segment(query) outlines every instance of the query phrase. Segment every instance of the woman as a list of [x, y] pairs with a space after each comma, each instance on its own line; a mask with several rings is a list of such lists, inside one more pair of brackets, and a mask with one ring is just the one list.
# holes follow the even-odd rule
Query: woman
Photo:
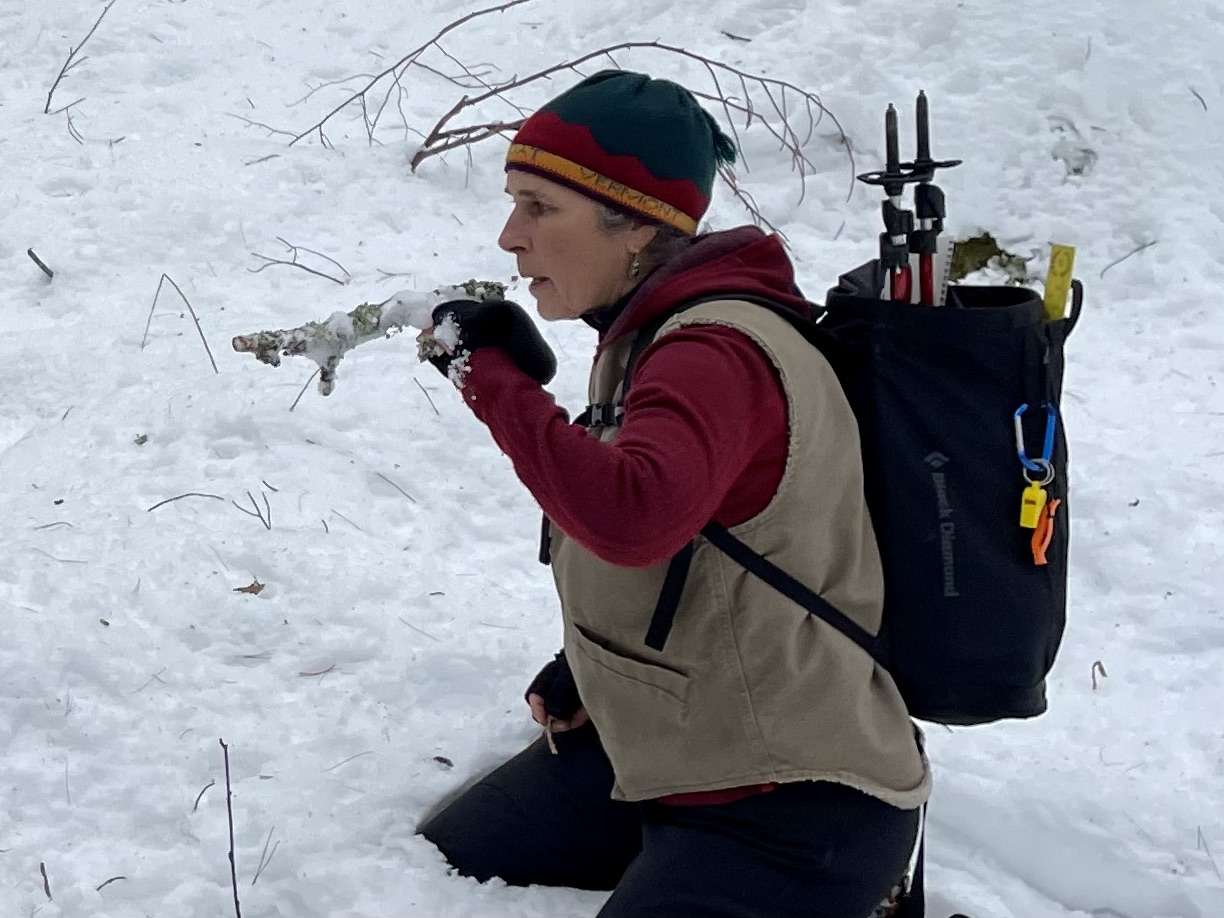
[[584, 319], [601, 333], [590, 381], [591, 409], [573, 425], [542, 387], [554, 370], [553, 358], [524, 311], [513, 304], [449, 303], [434, 311], [436, 324], [453, 323], [460, 343], [431, 359], [452, 378], [546, 513], [545, 555], [551, 561], [563, 609], [565, 648], [527, 690], [531, 712], [548, 734], [460, 796], [420, 829], [461, 873], [478, 878], [614, 890], [600, 916], [788, 916], [854, 918], [868, 915], [905, 872], [931, 779], [897, 687], [864, 651], [728, 559], [698, 534], [710, 520], [721, 524], [874, 634], [879, 629], [883, 590], [879, 558], [864, 498], [856, 423], [828, 362], [764, 302], [808, 315], [781, 244], [753, 227], [697, 235], [718, 164], [734, 160], [734, 147], [690, 93], [674, 83], [610, 70], [584, 80], [526, 120], [508, 151], [506, 189], [514, 204], [498, 244], [516, 257], [543, 319]]

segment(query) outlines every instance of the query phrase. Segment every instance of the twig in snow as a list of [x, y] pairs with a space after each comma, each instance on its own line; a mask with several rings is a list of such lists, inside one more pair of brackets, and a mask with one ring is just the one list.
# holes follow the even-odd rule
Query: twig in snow
[[292, 132], [274, 128], [267, 124], [250, 119], [244, 116], [233, 113], [225, 113], [228, 115], [244, 122], [249, 126], [259, 127], [268, 131], [272, 134], [276, 134], [293, 137], [294, 136]]
[[415, 631], [437, 642], [441, 642], [441, 639], [410, 623], [401, 616], [397, 616], [398, 620], [406, 626]]
[[81, 145], [84, 145], [84, 138], [76, 127], [72, 119], [72, 115], [69, 107], [64, 110], [68, 132], [74, 141]]
[[1100, 279], [1104, 277], [1106, 272], [1111, 268], [1123, 262], [1134, 255], [1139, 253], [1157, 244], [1159, 240], [1155, 240], [1141, 245], [1125, 255], [1106, 266], [1100, 273]]
[[1208, 845], [1207, 841], [1202, 831], [1201, 827], [1197, 827], [1197, 842], [1196, 847], [1200, 848], [1205, 851], [1214, 869], [1218, 879], [1224, 880], [1224, 876], [1221, 876], [1220, 868], [1216, 863]]
[[371, 751], [365, 751], [349, 757], [323, 770], [326, 772], [331, 772], [356, 759], [374, 753]]
[[274, 493], [279, 493], [279, 489], [278, 489], [266, 482], [266, 480], [261, 479], [261, 483], [271, 491]]
[[77, 55], [95, 32], [106, 14], [117, 0], [110, 0], [102, 11], [94, 25], [77, 47], [71, 47], [68, 55], [61, 69], [48, 93], [44, 110], [44, 114], [50, 114], [51, 100], [54, 92], [60, 83], [71, 70], [85, 61], [85, 57], [77, 58]]
[[69, 763], [66, 757], [64, 769], [64, 778], [66, 797], [66, 802], [70, 807], [72, 804], [69, 781]]
[[44, 891], [49, 901], [53, 901], [47, 873], [45, 863], [40, 861], [40, 871], [43, 881]]
[[253, 887], [263, 871], [270, 863], [276, 852], [279, 847], [280, 841], [277, 841], [270, 854], [268, 852], [268, 845], [275, 830], [275, 825], [269, 831], [260, 859], [259, 864], [252, 880], [251, 885]]
[[297, 674], [302, 677], [317, 677], [325, 675], [335, 670], [335, 664], [332, 664], [325, 669], [318, 671], [311, 672], [301, 671]]
[[1189, 87], [1191, 92], [1196, 98], [1202, 106], [1204, 111], [1208, 111], [1208, 106], [1204, 99], [1201, 95], [1193, 86]]
[[365, 530], [346, 516], [340, 513], [333, 508], [329, 508], [331, 513], [348, 523], [358, 530], [364, 533]]
[[321, 519], [321, 522], [325, 531], [325, 534], [329, 534], [329, 528], [327, 523], [325, 519]]
[[160, 677], [161, 673], [165, 672], [168, 667], [164, 667], [153, 675], [139, 688], [132, 694], [137, 694], [143, 691], [150, 684], [154, 681], [156, 681], [163, 685], [167, 685]]
[[145, 349], [149, 330], [158, 298], [164, 282], [169, 281], [186, 305], [194, 321], [210, 361], [215, 373], [219, 374], [219, 370], [207, 341], [205, 337], [196, 312], [175, 281], [163, 272], [160, 279], [150, 310], [141, 344], [141, 350]]
[[200, 497], [225, 501], [224, 497], [213, 494], [197, 492], [189, 492], [162, 501], [148, 508], [146, 512], [150, 512], [172, 502], [189, 497]]
[[1102, 678], [1108, 678], [1108, 675], [1101, 661], [1097, 660], [1092, 665], [1091, 673], [1092, 685], [1093, 690], [1096, 691], [1098, 687], [1097, 678], [1097, 673], [1099, 672]]
[[34, 262], [45, 274], [49, 280], [53, 279], [54, 273], [37, 255], [32, 248], [27, 248], [27, 254]]
[[250, 161], [244, 162], [244, 166], [249, 166], [268, 161], [274, 158], [278, 158], [281, 154], [269, 154], [269, 155]]
[[[255, 257], [262, 259], [266, 263], [257, 268], [248, 268], [249, 273], [259, 273], [273, 265], [280, 265], [297, 267], [309, 273], [329, 280], [340, 285], [346, 285], [351, 278], [351, 274], [339, 263], [328, 256], [309, 248], [292, 244], [286, 241], [283, 237], [277, 236], [277, 240], [287, 247], [291, 254], [291, 260], [276, 259], [254, 252], [250, 253]], [[346, 276], [343, 280], [300, 263], [298, 259], [298, 251], [305, 251], [329, 262], [337, 267]]]
[[721, 30], [721, 33], [728, 38], [734, 40], [747, 43], [752, 40], [749, 38], [737, 35], [725, 30]]
[[270, 507], [266, 495], [261, 489], [261, 497], [263, 498], [266, 515], [264, 510], [261, 510], [257, 502], [251, 492], [247, 490], [247, 495], [252, 504], [253, 510], [248, 510], [231, 499], [231, 504], [237, 509], [245, 514], [259, 519], [266, 529], [270, 531], [272, 528], [272, 523]]
[[234, 836], [231, 787], [228, 748], [222, 739], [218, 739], [223, 750], [224, 758], [227, 794], [226, 798], [229, 827], [229, 849], [228, 856], [230, 864], [234, 903], [237, 918], [241, 918], [241, 914], [238, 893], [234, 847]]
[[290, 407], [289, 411], [292, 412], [300, 401], [312, 381], [318, 376], [322, 369], [320, 366], [314, 372], [307, 380]]
[[117, 881], [126, 880], [128, 877], [120, 875], [120, 876], [111, 877], [96, 887], [95, 890], [100, 892], [103, 888], [112, 883]]
[[436, 415], [440, 416], [440, 413], [428, 392], [419, 381], [414, 376], [414, 381], [418, 387], [422, 392], [434, 411]]
[[381, 472], [376, 472], [377, 476], [384, 480], [398, 491], [410, 501], [415, 504], [417, 501], [401, 487]]
[[58, 521], [33, 527], [34, 531], [46, 530], [62, 526], [70, 528], [75, 528], [72, 524], [64, 521]]
[[75, 559], [65, 559], [52, 555], [40, 548], [36, 547], [31, 547], [32, 550], [41, 554], [59, 563], [76, 564], [87, 564], [87, 561]]
[[215, 780], [211, 780], [204, 788], [202, 788], [194, 802], [192, 812], [194, 813], [198, 810], [198, 806], [205, 792], [216, 784]]

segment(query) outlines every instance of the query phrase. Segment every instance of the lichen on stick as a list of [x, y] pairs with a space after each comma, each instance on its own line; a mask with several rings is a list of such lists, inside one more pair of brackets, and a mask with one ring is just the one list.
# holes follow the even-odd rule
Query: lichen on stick
[[443, 287], [428, 292], [400, 291], [380, 303], [363, 303], [346, 313], [337, 311], [326, 319], [309, 322], [295, 328], [264, 331], [233, 337], [232, 346], [236, 352], [253, 354], [258, 361], [279, 367], [282, 356], [305, 356], [320, 367], [318, 389], [326, 397], [334, 390], [337, 365], [346, 353], [368, 341], [393, 336], [408, 327], [431, 332], [419, 338], [418, 355], [422, 361], [455, 345], [453, 327], [445, 326], [433, 329], [432, 311], [439, 305], [459, 299], [504, 300], [505, 286], [497, 282], [470, 280], [462, 284]]

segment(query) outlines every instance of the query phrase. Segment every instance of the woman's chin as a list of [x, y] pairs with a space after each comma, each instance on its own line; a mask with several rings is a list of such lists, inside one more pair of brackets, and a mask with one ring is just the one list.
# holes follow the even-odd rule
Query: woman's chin
[[566, 318], [567, 316], [563, 306], [551, 292], [542, 291], [536, 295], [536, 310], [542, 319], [550, 321]]

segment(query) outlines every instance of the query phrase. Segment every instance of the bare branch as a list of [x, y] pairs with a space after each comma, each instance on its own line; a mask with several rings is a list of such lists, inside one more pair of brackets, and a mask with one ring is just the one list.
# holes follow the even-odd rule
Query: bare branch
[[189, 492], [162, 501], [148, 508], [146, 512], [150, 512], [172, 502], [189, 497], [200, 497], [225, 501], [224, 497], [218, 495], [198, 492]]
[[294, 136], [292, 132], [275, 128], [262, 122], [255, 121], [244, 116], [233, 113], [225, 113], [229, 116], [242, 121], [250, 126], [258, 127], [266, 130], [275, 135], [280, 135], [292, 137]]
[[270, 507], [268, 503], [266, 495], [261, 491], [267, 513], [260, 509], [259, 505], [250, 491], [251, 490], [247, 490], [247, 495], [252, 504], [253, 510], [248, 510], [231, 499], [231, 504], [237, 509], [247, 515], [259, 519], [266, 529], [270, 531], [272, 529]]
[[27, 248], [27, 254], [45, 274], [49, 280], [53, 279], [54, 273], [37, 255], [32, 248]]
[[226, 801], [229, 826], [229, 836], [230, 844], [228, 856], [230, 861], [234, 904], [237, 918], [241, 918], [236, 872], [236, 866], [234, 850], [234, 837], [232, 800], [228, 748], [222, 739], [218, 739], [224, 753], [224, 758], [226, 782]]
[[421, 384], [414, 376], [414, 381], [423, 394], [434, 411], [435, 415], [440, 416], [440, 413], [426, 389]]
[[373, 751], [365, 751], [353, 755], [323, 770], [326, 772], [331, 772], [356, 759], [361, 757], [373, 754]]
[[[494, 97], [505, 98], [506, 93], [564, 70], [571, 70], [580, 74], [579, 65], [598, 57], [610, 57], [613, 50], [652, 49], [678, 55], [697, 62], [705, 69], [715, 89], [713, 94], [698, 92], [693, 94], [720, 105], [746, 170], [747, 165], [733, 110], [746, 115], [745, 128], [758, 119], [791, 155], [793, 168], [798, 172], [801, 184], [800, 203], [805, 199], [805, 176], [820, 170], [803, 150], [816, 127], [826, 115], [836, 124], [840, 145], [845, 149], [850, 169], [848, 199], [853, 195], [855, 168], [854, 151], [839, 121], [823, 104], [818, 95], [786, 81], [746, 72], [736, 67], [677, 46], [655, 41], [628, 41], [602, 48], [550, 66], [529, 75], [490, 88], [484, 93], [463, 97], [439, 119], [413, 157], [411, 167], [414, 171], [427, 158], [486, 139], [508, 128], [508, 124], [489, 124], [457, 129], [447, 127], [457, 115]], [[792, 123], [790, 92], [801, 99], [809, 121], [806, 138], [801, 139]], [[753, 108], [749, 82], [763, 91], [779, 122], [777, 127]], [[719, 74], [729, 74], [738, 79], [745, 95], [743, 103], [736, 102], [723, 89]], [[759, 209], [748, 207], [756, 220], [760, 221]], [[733, 188], [739, 198], [744, 201], [743, 191]]]
[[1106, 266], [1100, 273], [1101, 280], [1107, 271], [1113, 267], [1123, 262], [1133, 256], [1157, 244], [1159, 240], [1153, 240], [1153, 241], [1142, 244], [1130, 252]]
[[263, 871], [270, 863], [276, 852], [279, 847], [279, 840], [272, 849], [271, 854], [268, 853], [268, 845], [275, 830], [275, 825], [269, 831], [260, 859], [259, 864], [252, 880], [251, 885], [253, 887], [259, 878]]
[[318, 376], [322, 369], [321, 367], [316, 369], [312, 375], [308, 378], [289, 409], [290, 413], [294, 410], [312, 381]]
[[327, 87], [338, 85], [360, 78], [370, 79], [374, 78], [375, 74], [365, 73], [361, 73], [334, 80], [324, 82], [313, 88], [302, 98], [287, 104], [287, 107], [294, 107], [303, 103], [308, 100], [318, 92]]
[[177, 283], [167, 274], [163, 272], [160, 279], [150, 310], [141, 344], [141, 350], [145, 347], [156, 304], [164, 282], [169, 281], [186, 305], [192, 317], [213, 369], [215, 373], [219, 375], [219, 370], [203, 331], [197, 314]]
[[412, 503], [417, 503], [416, 499], [406, 492], [403, 488], [393, 481], [387, 476], [380, 472], [375, 474], [380, 478], [385, 481], [398, 491]]
[[476, 18], [493, 13], [501, 12], [530, 1], [528, 0], [511, 0], [500, 5], [472, 12], [448, 24], [426, 43], [403, 57], [393, 65], [375, 76], [358, 92], [351, 95], [343, 102], [334, 108], [318, 122], [295, 136], [290, 143], [291, 146], [318, 128], [322, 140], [322, 126], [333, 116], [353, 102], [363, 97], [379, 80], [391, 74], [398, 73], [449, 32]]
[[197, 812], [199, 803], [206, 791], [215, 785], [215, 780], [212, 780], [206, 785], [201, 790], [197, 796], [194, 803], [192, 813]]
[[[273, 265], [281, 265], [295, 267], [343, 286], [351, 279], [351, 274], [335, 260], [312, 249], [288, 243], [284, 238], [277, 236], [277, 240], [287, 247], [291, 254], [291, 260], [277, 259], [254, 252], [250, 253], [255, 257], [262, 259], [266, 263], [257, 268], [248, 268], [251, 273], [259, 273]], [[346, 277], [341, 279], [298, 262], [298, 251], [304, 251], [326, 260], [340, 269]]]
[[44, 110], [44, 114], [50, 114], [52, 96], [60, 83], [70, 70], [84, 62], [84, 57], [77, 60], [76, 56], [93, 35], [106, 15], [117, 0], [111, 0], [104, 8], [93, 26], [82, 40], [79, 45], [71, 49], [59, 73], [55, 79], [48, 93]]

